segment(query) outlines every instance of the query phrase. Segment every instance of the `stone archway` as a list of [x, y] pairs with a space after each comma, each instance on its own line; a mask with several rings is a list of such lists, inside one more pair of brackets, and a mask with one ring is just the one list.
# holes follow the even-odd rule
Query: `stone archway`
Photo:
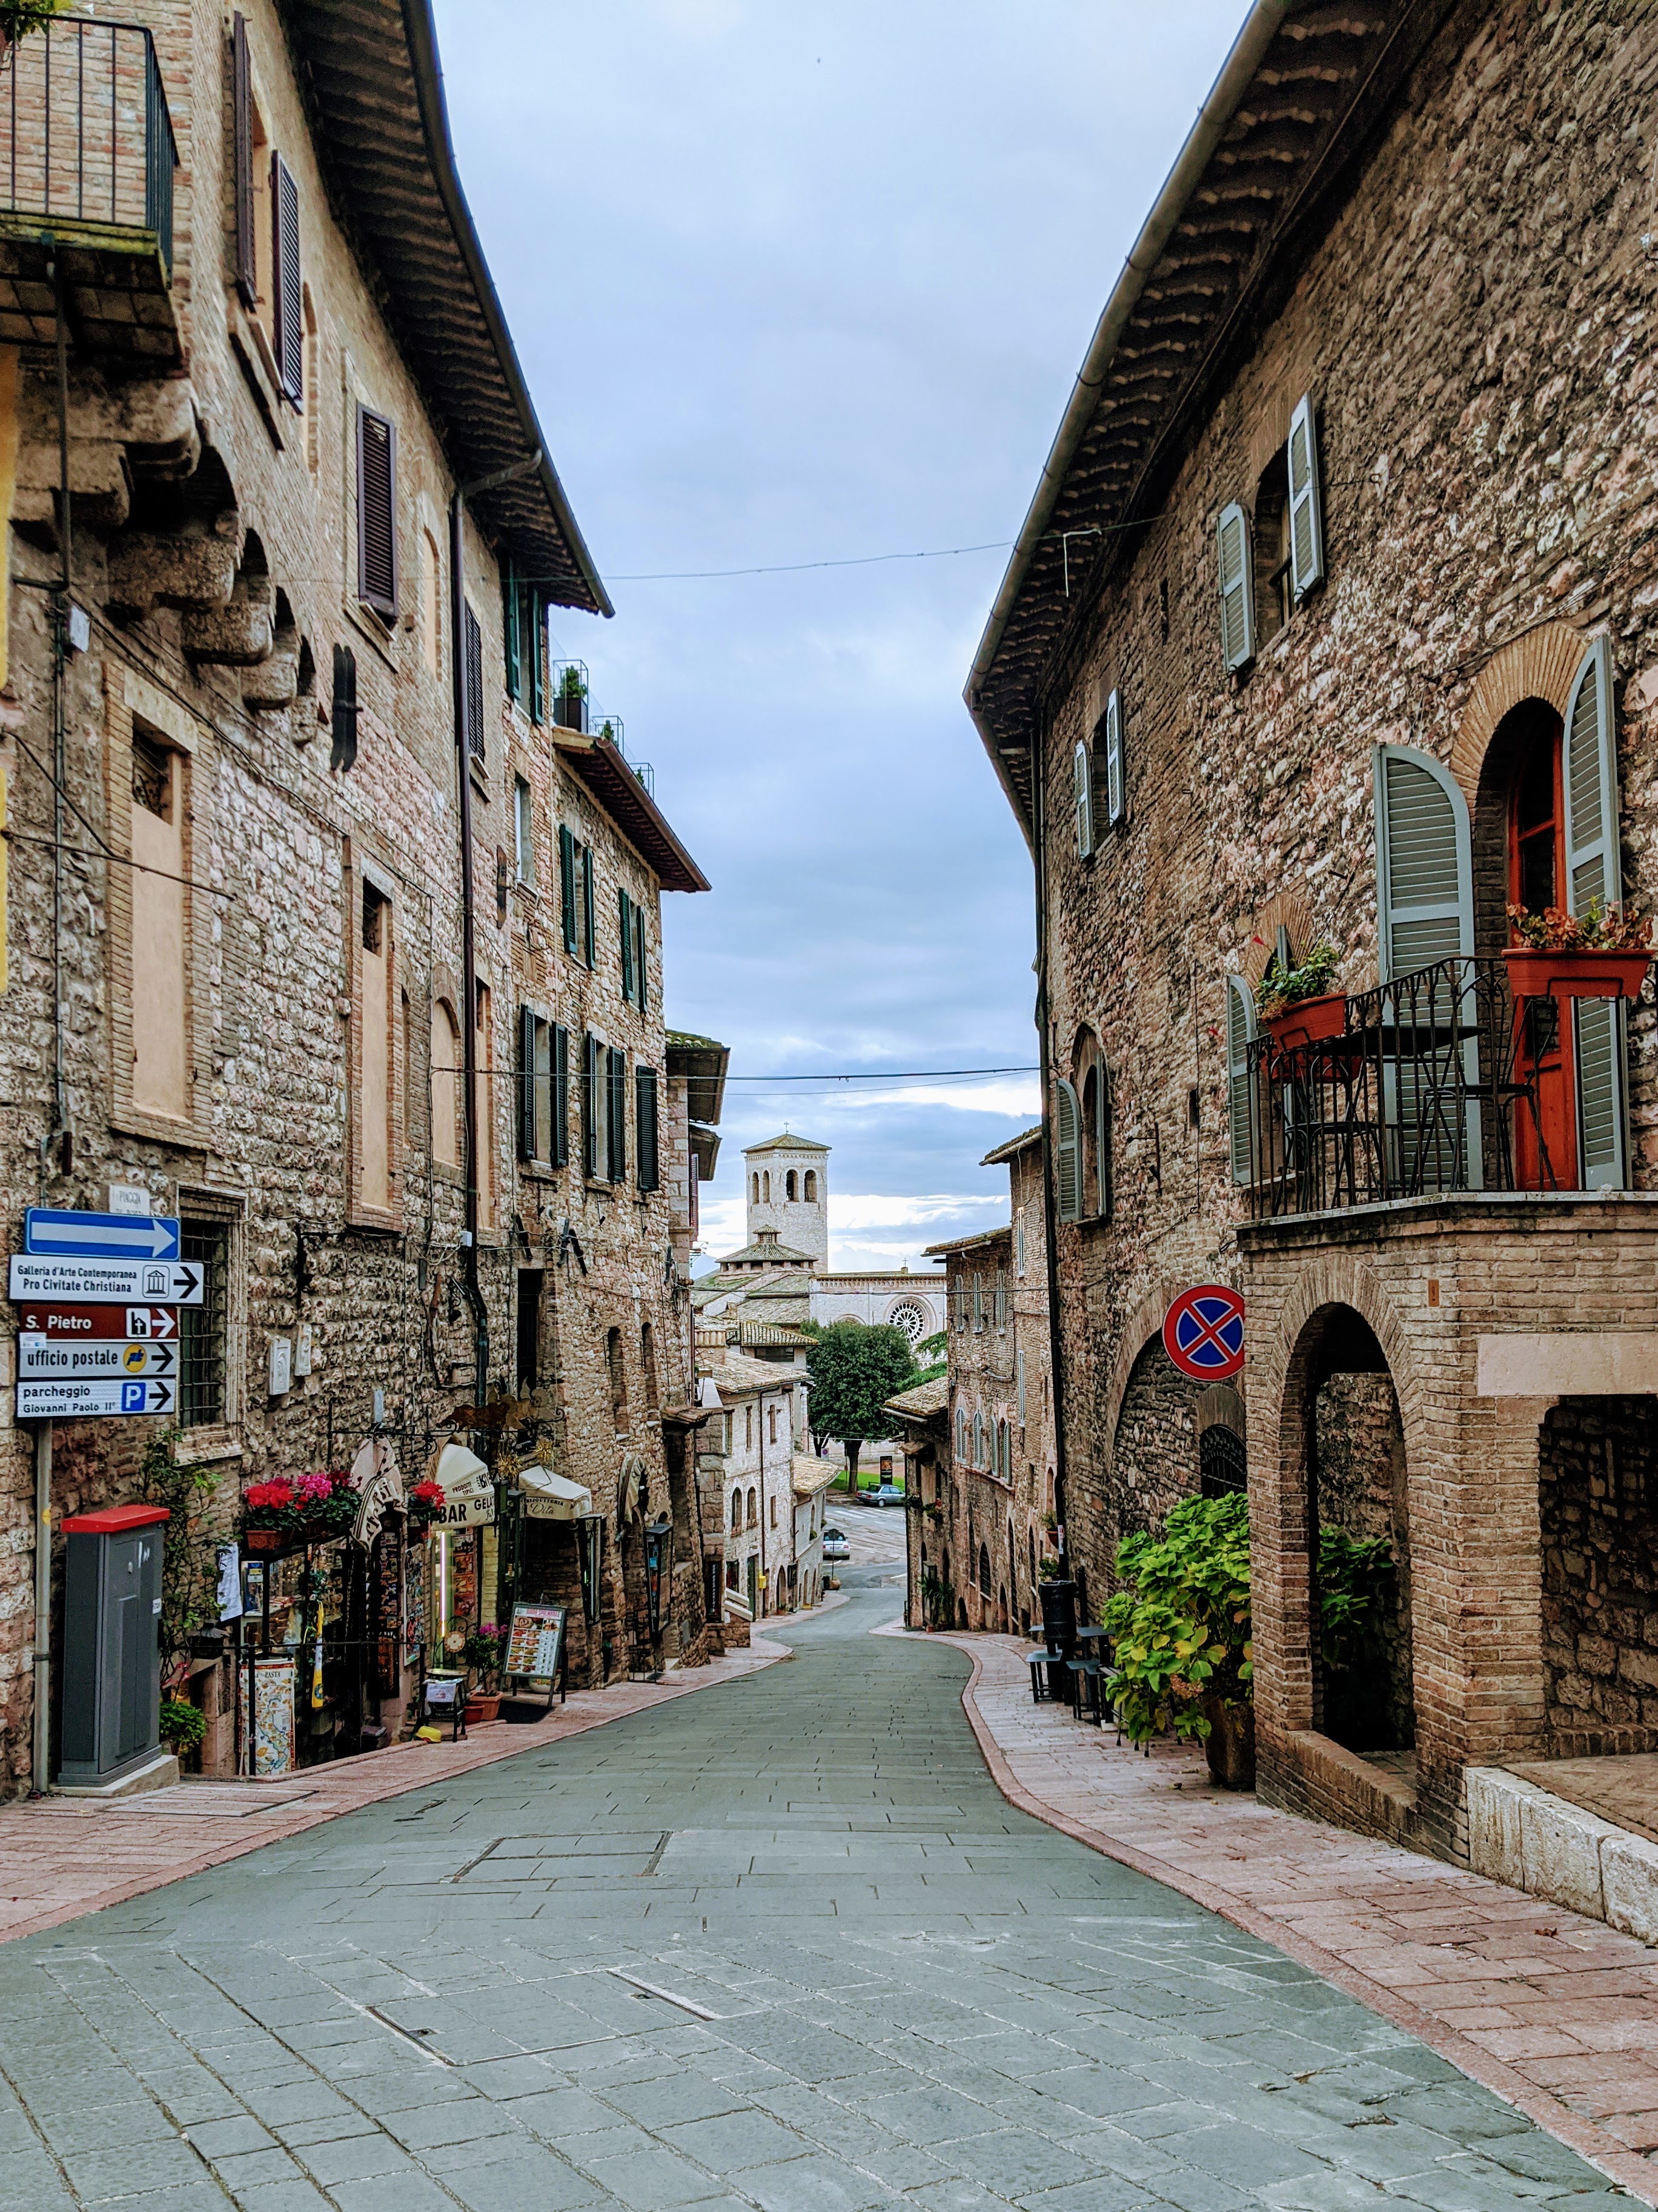
[[1473, 811], [1475, 807], [1487, 749], [1498, 726], [1512, 708], [1528, 699], [1541, 699], [1564, 716], [1573, 678], [1590, 641], [1587, 635], [1570, 624], [1552, 618], [1515, 637], [1491, 657], [1473, 684], [1452, 744], [1448, 764]]

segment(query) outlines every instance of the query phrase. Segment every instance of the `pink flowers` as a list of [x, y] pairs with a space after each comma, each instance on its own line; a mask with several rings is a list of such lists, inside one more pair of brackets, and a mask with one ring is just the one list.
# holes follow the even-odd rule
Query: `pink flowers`
[[295, 1477], [281, 1476], [250, 1484], [244, 1496], [244, 1510], [252, 1522], [301, 1528], [320, 1521], [331, 1527], [349, 1525], [359, 1500], [348, 1473], [343, 1470], [313, 1470]]
[[330, 1497], [337, 1487], [334, 1477], [327, 1472], [319, 1470], [301, 1474], [298, 1479], [295, 1489], [298, 1500], [302, 1504], [319, 1504]]

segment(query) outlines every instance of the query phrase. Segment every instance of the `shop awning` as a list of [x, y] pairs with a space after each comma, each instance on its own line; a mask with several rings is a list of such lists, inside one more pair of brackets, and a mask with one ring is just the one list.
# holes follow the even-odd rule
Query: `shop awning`
[[428, 1463], [426, 1472], [427, 1479], [436, 1481], [444, 1490], [446, 1502], [453, 1502], [477, 1493], [491, 1486], [491, 1478], [485, 1462], [465, 1446], [452, 1440], [444, 1443]]
[[520, 1468], [515, 1479], [518, 1486], [525, 1495], [527, 1517], [571, 1520], [592, 1512], [592, 1492], [567, 1477], [537, 1464]]

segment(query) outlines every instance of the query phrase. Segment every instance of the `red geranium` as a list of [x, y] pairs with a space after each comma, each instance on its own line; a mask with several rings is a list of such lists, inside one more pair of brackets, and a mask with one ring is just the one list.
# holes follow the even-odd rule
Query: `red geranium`
[[429, 1478], [423, 1478], [411, 1486], [409, 1495], [411, 1501], [434, 1510], [442, 1507], [446, 1502], [446, 1496], [442, 1486]]

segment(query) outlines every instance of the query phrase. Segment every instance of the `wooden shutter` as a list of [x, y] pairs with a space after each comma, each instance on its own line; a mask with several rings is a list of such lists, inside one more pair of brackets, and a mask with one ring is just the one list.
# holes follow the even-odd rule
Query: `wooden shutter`
[[519, 1018], [517, 1146], [519, 1159], [532, 1160], [537, 1158], [535, 1098], [536, 1018], [531, 1007], [520, 1006]]
[[1104, 718], [1107, 808], [1108, 822], [1114, 826], [1123, 819], [1126, 802], [1121, 692], [1114, 688], [1108, 700]]
[[1022, 1428], [1026, 1423], [1025, 1354], [1022, 1348], [1016, 1351], [1016, 1396], [1017, 1421]]
[[555, 1024], [551, 1032], [551, 1119], [550, 1162], [555, 1169], [568, 1165], [569, 1125], [569, 1032], [564, 1026]]
[[515, 702], [521, 698], [523, 690], [521, 659], [520, 617], [521, 588], [512, 574], [509, 564], [502, 582], [503, 639], [506, 687], [508, 697]]
[[659, 1187], [659, 1176], [657, 1075], [653, 1069], [640, 1066], [635, 1071], [635, 1137], [638, 1187], [642, 1193], [654, 1192]]
[[[357, 413], [358, 598], [391, 623], [396, 618], [398, 578], [395, 492], [396, 432], [392, 422], [360, 405]], [[471, 680], [470, 658], [476, 619], [468, 607], [468, 684]], [[481, 672], [479, 727], [481, 733]]]
[[1080, 1216], [1080, 1146], [1081, 1116], [1077, 1091], [1069, 1082], [1060, 1078], [1056, 1084], [1055, 1105], [1054, 1170], [1057, 1212], [1060, 1220], [1074, 1223]]
[[559, 870], [562, 926], [564, 950], [573, 957], [578, 951], [574, 839], [568, 826], [560, 823], [558, 834]]
[[1229, 672], [1246, 666], [1254, 657], [1254, 620], [1253, 605], [1251, 530], [1248, 519], [1242, 506], [1234, 501], [1221, 513], [1217, 526], [1218, 565], [1223, 661]]
[[521, 640], [520, 653], [527, 652], [529, 665], [530, 709], [532, 720], [537, 725], [544, 724], [547, 718], [544, 662], [547, 633], [547, 603], [538, 588], [531, 586], [527, 592], [528, 635]]
[[273, 349], [282, 392], [298, 408], [303, 401], [304, 330], [300, 245], [299, 201], [296, 182], [280, 154], [272, 152], [270, 185], [272, 231]]
[[1235, 1184], [1249, 1184], [1256, 1180], [1257, 1145], [1254, 1121], [1254, 1100], [1248, 1048], [1255, 1034], [1254, 994], [1243, 977], [1236, 975], [1226, 977], [1229, 1147], [1231, 1179]]
[[1090, 747], [1085, 741], [1078, 741], [1073, 751], [1073, 775], [1077, 848], [1079, 858], [1089, 858], [1094, 851], [1092, 769]]
[[1375, 767], [1378, 890], [1378, 975], [1384, 984], [1442, 960], [1473, 952], [1471, 842], [1467, 803], [1449, 772], [1431, 757], [1412, 749], [1385, 745], [1376, 749]]
[[636, 1003], [642, 1016], [647, 1012], [645, 909], [635, 902], [632, 909], [634, 936], [634, 962]]
[[[1619, 812], [1610, 643], [1604, 635], [1594, 641], [1577, 669], [1567, 706], [1564, 743], [1564, 830], [1568, 905], [1574, 915], [1622, 905]], [[1575, 1004], [1580, 1179], [1584, 1188], [1623, 1188], [1627, 1184], [1624, 1018], [1620, 1001], [1579, 1000]]]
[[1112, 1210], [1113, 1181], [1111, 1155], [1111, 1096], [1109, 1074], [1104, 1060], [1097, 1060], [1094, 1103], [1095, 1117], [1094, 1138], [1097, 1172], [1096, 1205], [1099, 1218], [1108, 1218]]
[[232, 16], [232, 42], [236, 283], [240, 298], [249, 309], [258, 308], [257, 263], [254, 221], [252, 112], [250, 59], [245, 17], [238, 12]]
[[589, 1180], [598, 1180], [600, 1119], [603, 1104], [601, 1094], [602, 1048], [598, 1039], [590, 1033], [584, 1035], [581, 1090], [583, 1171]]
[[354, 766], [357, 753], [358, 711], [355, 655], [349, 647], [337, 644], [333, 648], [331, 705], [331, 771], [347, 772]]
[[470, 756], [482, 761], [485, 758], [482, 629], [471, 605], [464, 602], [463, 647], [464, 655], [464, 717]]
[[619, 926], [622, 974], [622, 990], [624, 1001], [631, 1003], [635, 997], [634, 934], [632, 925], [632, 902], [625, 889], [618, 887]]
[[614, 1184], [624, 1181], [626, 1173], [626, 1054], [621, 1048], [608, 1048], [605, 1074], [606, 1115], [607, 1179]]
[[596, 967], [596, 950], [594, 855], [591, 847], [583, 846], [580, 850], [580, 866], [584, 940], [583, 955], [586, 965], [591, 970]]
[[1325, 566], [1315, 416], [1310, 397], [1303, 396], [1292, 412], [1287, 455], [1290, 516], [1290, 544], [1292, 597], [1297, 604], [1325, 578]]

